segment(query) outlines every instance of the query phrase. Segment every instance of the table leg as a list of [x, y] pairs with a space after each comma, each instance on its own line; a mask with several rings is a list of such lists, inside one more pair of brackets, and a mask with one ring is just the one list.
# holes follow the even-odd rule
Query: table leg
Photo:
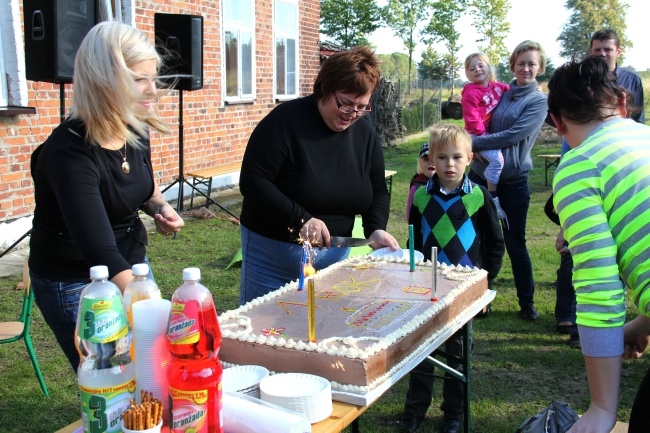
[[358, 418], [354, 420], [353, 420], [350, 425], [350, 429], [351, 433], [359, 433], [359, 420]]
[[547, 178], [548, 170], [550, 166], [549, 161], [545, 159], [545, 186], [547, 186]]
[[463, 366], [465, 379], [463, 383], [465, 391], [464, 418], [464, 433], [470, 433], [471, 421], [470, 412], [471, 388], [470, 384], [471, 368], [471, 364], [470, 360], [471, 354], [471, 320], [463, 326]]
[[390, 205], [392, 193], [392, 188], [393, 176], [391, 175], [386, 181], [389, 194], [389, 205]]

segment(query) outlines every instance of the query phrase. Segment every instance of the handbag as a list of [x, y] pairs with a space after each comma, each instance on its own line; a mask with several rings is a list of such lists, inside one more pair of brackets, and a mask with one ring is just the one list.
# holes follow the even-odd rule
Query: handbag
[[553, 194], [551, 194], [544, 207], [544, 211], [546, 215], [551, 221], [557, 225], [560, 225], [560, 222], [559, 217], [554, 208], [553, 199]]
[[553, 401], [545, 408], [536, 414], [525, 420], [514, 433], [566, 433], [578, 419], [578, 414], [566, 403], [559, 401]]

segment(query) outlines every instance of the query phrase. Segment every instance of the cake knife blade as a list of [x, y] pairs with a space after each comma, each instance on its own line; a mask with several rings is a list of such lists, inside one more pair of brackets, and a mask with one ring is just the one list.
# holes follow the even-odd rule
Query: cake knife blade
[[336, 236], [331, 236], [331, 247], [355, 247], [368, 245], [374, 242], [368, 239], [348, 237]]

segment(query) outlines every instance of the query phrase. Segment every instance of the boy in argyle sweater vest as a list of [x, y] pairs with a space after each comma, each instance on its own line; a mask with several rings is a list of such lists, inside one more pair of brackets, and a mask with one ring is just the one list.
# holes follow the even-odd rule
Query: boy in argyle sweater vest
[[[489, 288], [500, 270], [505, 249], [504, 239], [491, 195], [483, 186], [472, 184], [464, 173], [473, 156], [471, 149], [471, 137], [462, 127], [450, 124], [439, 124], [432, 128], [429, 141], [429, 158], [435, 169], [435, 173], [426, 186], [418, 189], [415, 193], [409, 216], [409, 223], [414, 225], [414, 248], [422, 252], [425, 258], [431, 260], [431, 247], [438, 247], [438, 261], [450, 265], [475, 266], [487, 270]], [[411, 371], [405, 405], [405, 415], [402, 426], [402, 432], [414, 432], [424, 417], [432, 401], [433, 365], [425, 360]], [[441, 433], [459, 433], [461, 429], [461, 419], [464, 408], [464, 384], [448, 375], [443, 386], [443, 401], [441, 405], [444, 415]], [[462, 329], [445, 342], [445, 350], [448, 354], [461, 358], [463, 351]], [[449, 361], [449, 366], [462, 372], [462, 363]]]

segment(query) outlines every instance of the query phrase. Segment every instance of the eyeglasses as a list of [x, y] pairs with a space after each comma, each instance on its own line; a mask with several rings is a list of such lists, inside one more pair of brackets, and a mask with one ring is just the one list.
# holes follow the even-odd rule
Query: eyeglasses
[[336, 94], [334, 94], [335, 101], [337, 105], [338, 110], [345, 114], [353, 114], [353, 113], [357, 116], [362, 116], [367, 114], [371, 112], [371, 108], [370, 103], [365, 107], [367, 108], [357, 110], [349, 106], [343, 105], [338, 98]]

